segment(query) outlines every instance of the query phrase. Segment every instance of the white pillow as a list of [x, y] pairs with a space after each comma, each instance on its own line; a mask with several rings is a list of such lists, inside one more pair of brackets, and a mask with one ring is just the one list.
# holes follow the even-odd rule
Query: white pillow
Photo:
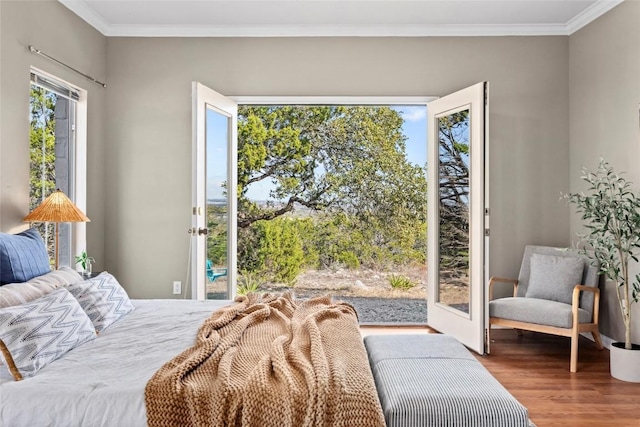
[[77, 299], [81, 306], [93, 323], [97, 332], [100, 332], [119, 319], [133, 310], [134, 308], [126, 292], [112, 274], [104, 272], [93, 278], [73, 284], [67, 285], [66, 289]]
[[0, 308], [20, 305], [31, 301], [41, 297], [60, 287], [83, 280], [81, 275], [74, 270], [68, 267], [62, 267], [59, 269], [31, 279], [27, 282], [9, 284], [0, 286]]
[[584, 260], [576, 257], [565, 257], [537, 254], [533, 254], [531, 258], [529, 282], [525, 296], [531, 298], [536, 298], [556, 301], [568, 304], [572, 304], [572, 297], [574, 287], [582, 282], [584, 267]]
[[61, 288], [31, 302], [17, 306], [0, 308], [0, 351], [7, 367], [13, 376], [17, 380], [32, 376], [45, 366], [77, 346], [96, 337], [96, 332], [92, 323], [75, 298], [66, 289]]

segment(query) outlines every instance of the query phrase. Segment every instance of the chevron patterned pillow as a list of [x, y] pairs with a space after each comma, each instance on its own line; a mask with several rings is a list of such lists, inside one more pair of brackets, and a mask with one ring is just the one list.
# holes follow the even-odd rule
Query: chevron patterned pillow
[[66, 289], [77, 299], [81, 306], [93, 323], [97, 332], [99, 333], [113, 323], [133, 310], [134, 308], [126, 292], [112, 274], [104, 272], [93, 278], [66, 286]]
[[42, 297], [25, 304], [0, 309], [0, 352], [6, 363], [2, 366], [7, 366], [16, 381], [32, 376], [45, 366], [77, 346], [96, 337], [96, 332], [92, 323], [76, 299], [65, 288], [60, 288]]

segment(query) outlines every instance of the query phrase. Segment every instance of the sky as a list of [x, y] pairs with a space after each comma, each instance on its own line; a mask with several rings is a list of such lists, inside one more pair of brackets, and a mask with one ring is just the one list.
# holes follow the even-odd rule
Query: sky
[[[227, 166], [226, 148], [227, 134], [227, 118], [213, 110], [207, 109], [207, 199], [219, 199], [224, 198], [222, 184], [226, 180]], [[426, 123], [427, 117], [426, 106], [392, 106], [393, 109], [399, 112], [404, 120], [402, 127], [403, 134], [407, 137], [406, 144], [407, 159], [412, 163], [423, 167], [427, 160], [427, 127]], [[253, 200], [268, 200], [269, 192], [274, 186], [269, 182], [253, 183], [248, 192], [248, 197]]]
[[225, 116], [211, 109], [207, 109], [206, 126], [206, 141], [207, 145], [206, 149], [207, 157], [206, 163], [207, 177], [207, 199], [220, 199], [224, 198], [223, 189], [222, 184], [227, 180], [227, 150], [228, 130], [227, 123], [229, 119]]
[[394, 106], [393, 109], [401, 113], [404, 123], [402, 127], [403, 133], [407, 138], [406, 145], [407, 157], [410, 162], [421, 166], [425, 166], [427, 159], [427, 111], [426, 106]]

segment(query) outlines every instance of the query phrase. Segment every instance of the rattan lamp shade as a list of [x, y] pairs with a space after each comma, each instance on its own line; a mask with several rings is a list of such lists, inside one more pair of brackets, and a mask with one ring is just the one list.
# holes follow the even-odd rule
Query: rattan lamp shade
[[90, 219], [79, 209], [75, 205], [61, 190], [58, 189], [50, 195], [37, 207], [24, 218], [24, 222], [51, 222], [55, 223], [55, 268], [58, 269], [58, 222], [90, 222]]
[[58, 189], [50, 195], [37, 207], [24, 218], [24, 222], [90, 222], [90, 219], [81, 211], [74, 204], [62, 191]]

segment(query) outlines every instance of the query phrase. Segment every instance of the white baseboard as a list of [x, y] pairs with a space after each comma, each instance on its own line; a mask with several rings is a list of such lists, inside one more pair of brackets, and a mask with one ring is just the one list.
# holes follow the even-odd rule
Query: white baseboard
[[[611, 344], [616, 341], [614, 341], [609, 337], [602, 334], [601, 335], [601, 340], [604, 347], [610, 350]], [[591, 333], [582, 333], [581, 335], [593, 342], [594, 341], [593, 337]]]

